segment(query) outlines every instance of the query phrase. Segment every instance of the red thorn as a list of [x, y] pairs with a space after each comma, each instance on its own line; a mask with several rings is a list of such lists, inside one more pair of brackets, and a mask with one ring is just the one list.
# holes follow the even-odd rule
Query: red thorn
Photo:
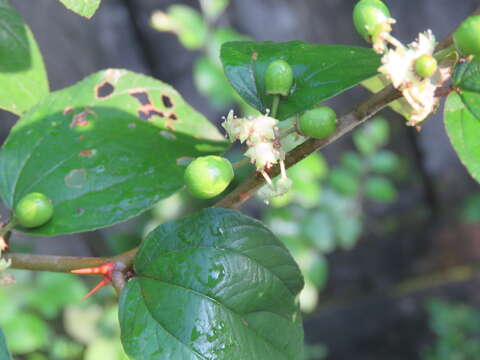
[[94, 294], [103, 287], [111, 283], [112, 274], [116, 267], [114, 263], [110, 262], [105, 263], [98, 266], [71, 270], [71, 273], [77, 274], [90, 275], [103, 275], [103, 279], [82, 299], [82, 303], [84, 301]]
[[87, 295], [82, 299], [82, 302], [86, 300], [91, 296], [101, 289], [103, 287], [111, 283], [111, 279], [105, 276]]
[[71, 273], [77, 274], [92, 275], [99, 274], [106, 275], [110, 276], [112, 272], [113, 272], [115, 268], [115, 264], [111, 262], [108, 262], [101, 265], [93, 267], [83, 268], [79, 269], [71, 270]]

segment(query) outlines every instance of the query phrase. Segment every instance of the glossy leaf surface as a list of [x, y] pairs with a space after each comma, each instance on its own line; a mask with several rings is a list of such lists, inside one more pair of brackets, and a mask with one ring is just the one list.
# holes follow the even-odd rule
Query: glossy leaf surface
[[226, 359], [231, 360], [260, 359], [265, 360], [302, 359], [303, 335], [301, 320], [295, 298], [303, 286], [303, 279], [297, 266], [288, 251], [271, 232], [260, 223], [233, 210], [219, 209], [206, 209], [197, 214], [181, 220], [164, 224], [149, 234], [143, 243], [134, 263], [136, 277], [129, 282], [122, 292], [120, 300], [120, 320], [124, 349], [134, 359], [152, 360], [171, 359]]
[[[480, 122], [478, 117], [470, 110], [472, 106], [467, 106], [462, 96], [456, 93], [451, 93], [448, 97], [445, 107], [444, 118], [445, 126], [450, 140], [462, 163], [476, 180], [480, 183]], [[470, 93], [471, 99], [475, 104], [480, 104], [480, 94]]]
[[0, 0], [0, 108], [19, 115], [30, 108], [42, 98], [48, 94], [48, 81], [43, 59], [37, 44], [29, 28], [18, 14], [9, 4], [7, 0]]
[[380, 65], [380, 57], [371, 50], [366, 48], [351, 46], [329, 45], [320, 45], [296, 41], [283, 43], [246, 41], [225, 43], [222, 47], [221, 58], [225, 72], [236, 91], [252, 106], [263, 112], [270, 108], [272, 104], [272, 96], [266, 96], [264, 75], [268, 64], [275, 59], [284, 59], [292, 66], [295, 79], [289, 95], [283, 98], [279, 105], [278, 119], [285, 119], [311, 108], [317, 104], [338, 94], [377, 74], [377, 69]]
[[86, 231], [110, 225], [130, 218], [153, 206], [157, 201], [170, 195], [183, 186], [183, 175], [186, 160], [201, 155], [222, 153], [227, 145], [214, 126], [187, 104], [173, 88], [157, 80], [127, 71], [111, 69], [94, 74], [73, 86], [51, 94], [24, 116], [12, 130], [0, 153], [0, 194], [9, 208], [13, 208], [22, 197], [31, 192], [41, 192], [54, 202], [54, 214], [52, 220], [40, 227], [29, 231], [37, 234], [48, 235]]
[[454, 85], [460, 90], [458, 93], [464, 103], [472, 114], [478, 119], [480, 119], [480, 103], [478, 95], [480, 92], [480, 62], [474, 59], [469, 62], [465, 61], [458, 64], [455, 69], [453, 80]]

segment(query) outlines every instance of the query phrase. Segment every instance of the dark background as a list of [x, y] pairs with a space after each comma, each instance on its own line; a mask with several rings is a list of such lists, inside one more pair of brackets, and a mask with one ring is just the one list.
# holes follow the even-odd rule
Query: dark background
[[[307, 341], [326, 343], [332, 359], [417, 359], [420, 348], [433, 339], [427, 325], [424, 300], [433, 296], [441, 296], [480, 305], [479, 277], [474, 270], [480, 256], [480, 225], [464, 225], [459, 216], [464, 199], [480, 189], [459, 162], [445, 134], [440, 110], [431, 117], [420, 132], [404, 126], [401, 118], [387, 111], [394, 132], [391, 148], [410, 162], [409, 180], [400, 187], [400, 199], [392, 206], [370, 206], [367, 210], [367, 230], [358, 246], [350, 252], [338, 252], [329, 256], [331, 271], [328, 288], [321, 293], [319, 309], [305, 320]], [[223, 114], [210, 108], [206, 99], [197, 93], [192, 81], [192, 63], [197, 53], [185, 50], [173, 35], [158, 33], [148, 26], [151, 11], [165, 8], [174, 3], [182, 3], [197, 7], [197, 1], [131, 0], [103, 0], [100, 9], [90, 21], [66, 10], [57, 0], [12, 0], [13, 4], [30, 26], [44, 55], [52, 91], [71, 85], [93, 72], [109, 67], [119, 67], [151, 75], [174, 86], [196, 108], [216, 122]], [[353, 29], [351, 14], [355, 0], [233, 0], [221, 21], [258, 40], [286, 41], [295, 39], [328, 44], [348, 44], [365, 45]], [[418, 32], [431, 28], [439, 40], [448, 35], [480, 2], [472, 0], [404, 0], [387, 2], [397, 22], [394, 35], [404, 42], [411, 42]], [[76, 236], [83, 241], [70, 241], [63, 237], [47, 239], [36, 247], [39, 252], [59, 254], [97, 254], [101, 249], [98, 239], [102, 237], [102, 231]], [[368, 93], [357, 88], [331, 103], [339, 113], [345, 113]], [[328, 148], [326, 155], [332, 163], [340, 151], [352, 145], [348, 136]], [[3, 139], [15, 121], [14, 117], [0, 111], [0, 134]], [[375, 231], [378, 218], [395, 220], [394, 230], [387, 233]]]

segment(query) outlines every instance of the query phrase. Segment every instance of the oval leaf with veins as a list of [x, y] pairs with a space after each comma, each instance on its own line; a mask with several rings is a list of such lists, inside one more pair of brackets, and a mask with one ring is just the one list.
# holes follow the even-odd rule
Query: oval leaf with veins
[[37, 234], [52, 235], [86, 231], [111, 225], [136, 215], [183, 187], [184, 160], [201, 155], [222, 153], [226, 148], [226, 143], [213, 125], [188, 105], [173, 88], [155, 79], [123, 70], [111, 69], [94, 74], [73, 86], [53, 93], [23, 116], [11, 132], [0, 153], [0, 194], [8, 207], [13, 208], [23, 196], [31, 192], [40, 192], [52, 199], [55, 210], [52, 220], [42, 227], [27, 231]]
[[303, 286], [303, 280], [298, 267], [286, 248], [270, 231], [259, 222], [233, 210], [211, 208], [181, 220], [163, 224], [149, 234], [143, 243], [134, 261], [135, 277], [128, 282], [121, 295], [119, 313], [123, 344], [126, 351], [133, 359], [152, 360], [188, 359], [233, 360], [260, 359], [265, 360], [288, 360], [303, 359], [303, 332], [301, 319], [295, 298]]

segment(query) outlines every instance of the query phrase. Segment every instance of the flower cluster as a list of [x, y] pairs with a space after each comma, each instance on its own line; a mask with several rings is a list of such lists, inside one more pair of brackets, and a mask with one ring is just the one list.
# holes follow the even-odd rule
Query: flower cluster
[[[278, 134], [278, 120], [268, 116], [268, 114], [255, 117], [239, 118], [234, 116], [231, 110], [222, 125], [225, 129], [231, 142], [238, 140], [247, 145], [248, 149], [245, 154], [256, 167], [257, 171], [263, 175], [269, 186], [269, 190], [265, 196], [269, 198], [285, 194], [291, 188], [291, 181], [287, 177], [284, 163], [285, 155]], [[274, 184], [267, 172], [271, 167], [279, 162], [281, 173], [281, 179]]]
[[[430, 30], [419, 34], [417, 40], [405, 46], [390, 34], [391, 27], [385, 26], [379, 34], [373, 38], [374, 49], [379, 53], [383, 53], [382, 61], [382, 65], [378, 70], [382, 73], [392, 82], [393, 86], [401, 91], [410, 108], [410, 112], [407, 125], [413, 126], [417, 126], [430, 114], [434, 111], [438, 103], [438, 99], [435, 95], [435, 90], [448, 78], [442, 71], [442, 69], [435, 70], [432, 76], [424, 77], [420, 76], [416, 71], [416, 61], [422, 57], [427, 56], [433, 56], [434, 50], [437, 43], [434, 36]], [[387, 24], [392, 24], [396, 21], [389, 19]]]

